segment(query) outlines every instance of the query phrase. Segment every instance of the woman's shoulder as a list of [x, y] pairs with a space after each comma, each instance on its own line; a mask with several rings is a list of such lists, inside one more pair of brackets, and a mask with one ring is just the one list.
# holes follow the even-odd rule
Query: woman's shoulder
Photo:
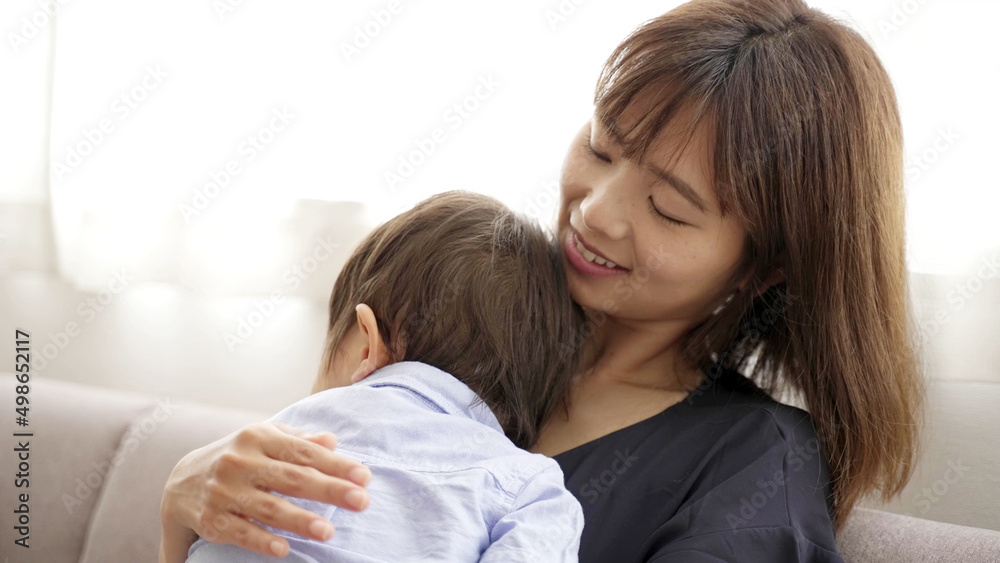
[[748, 378], [732, 369], [724, 369], [717, 375], [717, 379], [690, 400], [688, 407], [683, 413], [687, 417], [686, 424], [691, 430], [691, 443], [697, 440], [706, 445], [701, 449], [702, 461], [717, 470], [716, 480], [721, 482], [734, 475], [774, 477], [772, 468], [776, 467], [782, 471], [782, 484], [806, 480], [812, 488], [828, 488], [828, 468], [811, 415], [804, 409], [777, 401]]
[[693, 390], [685, 400], [694, 415], [710, 419], [719, 419], [736, 420], [755, 415], [760, 424], [772, 424], [782, 435], [806, 433], [816, 437], [811, 414], [799, 407], [777, 401], [746, 376], [730, 368], [714, 367], [707, 372], [702, 384]]
[[[783, 530], [822, 551], [834, 554], [836, 549], [832, 532], [832, 500], [828, 466], [810, 414], [801, 408], [776, 401], [748, 378], [733, 370], [723, 370], [717, 375], [718, 379], [691, 403], [689, 423], [707, 444], [700, 452], [697, 469], [688, 483], [686, 501], [678, 506], [676, 514], [662, 531], [674, 540], [688, 538], [692, 544], [699, 544], [698, 537], [723, 533], [734, 542], [736, 537], [766, 535]], [[671, 531], [672, 523], [679, 527]]]

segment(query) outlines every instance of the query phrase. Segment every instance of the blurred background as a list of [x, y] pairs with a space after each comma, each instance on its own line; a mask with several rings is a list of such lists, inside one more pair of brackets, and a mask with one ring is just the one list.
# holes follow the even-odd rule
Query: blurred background
[[[320, 361], [329, 290], [345, 257], [372, 226], [431, 194], [454, 188], [492, 194], [515, 208], [549, 223], [557, 206], [559, 168], [570, 138], [591, 113], [593, 86], [606, 56], [637, 25], [678, 5], [679, 1], [535, 0], [482, 3], [452, 1], [274, 2], [231, 0], [175, 0], [171, 2], [5, 0], [0, 8], [5, 44], [1, 49], [0, 134], [0, 335], [22, 328], [33, 334], [35, 376], [161, 395], [174, 399], [273, 412], [307, 394]], [[1000, 53], [995, 40], [1000, 4], [994, 0], [815, 0], [811, 4], [842, 19], [869, 38], [895, 81], [906, 132], [909, 260], [927, 375], [949, 397], [986, 397], [1000, 389], [1000, 192], [995, 168], [1000, 126]], [[959, 417], [994, 412], [996, 404], [965, 404], [963, 399], [947, 406]], [[0, 344], [0, 372], [13, 371], [13, 344]], [[927, 471], [932, 482], [945, 470], [944, 461]]]

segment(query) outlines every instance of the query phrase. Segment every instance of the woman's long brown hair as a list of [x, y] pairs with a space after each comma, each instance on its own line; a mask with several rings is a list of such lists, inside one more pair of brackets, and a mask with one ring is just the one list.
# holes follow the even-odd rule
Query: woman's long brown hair
[[[718, 363], [740, 370], [775, 397], [796, 397], [808, 408], [830, 467], [835, 526], [838, 531], [857, 502], [877, 491], [885, 501], [897, 496], [909, 480], [916, 460], [925, 391], [916, 356], [905, 260], [902, 131], [893, 87], [875, 52], [858, 33], [798, 0], [695, 0], [641, 26], [616, 49], [604, 67], [595, 96], [597, 120], [623, 134], [623, 155], [640, 161], [668, 124], [687, 124], [689, 133], [706, 126], [713, 135], [714, 182], [722, 211], [735, 217], [746, 228], [745, 261], [737, 278], [751, 281], [726, 308], [695, 328], [685, 339], [683, 359], [704, 369]], [[637, 98], [652, 104], [626, 132], [620, 129], [619, 118]]]

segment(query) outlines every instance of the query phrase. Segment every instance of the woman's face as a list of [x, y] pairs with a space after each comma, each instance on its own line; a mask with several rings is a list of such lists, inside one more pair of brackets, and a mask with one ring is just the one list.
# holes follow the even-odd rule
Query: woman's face
[[[656, 140], [642, 166], [623, 158], [614, 134], [591, 119], [576, 135], [566, 157], [561, 176], [561, 205], [558, 226], [571, 294], [579, 304], [589, 309], [604, 311], [617, 320], [665, 323], [684, 330], [705, 319], [732, 291], [731, 281], [741, 260], [745, 232], [730, 215], [722, 218], [711, 181], [709, 142], [702, 129], [667, 169], [678, 138], [668, 129]], [[629, 126], [627, 112], [620, 123]]]

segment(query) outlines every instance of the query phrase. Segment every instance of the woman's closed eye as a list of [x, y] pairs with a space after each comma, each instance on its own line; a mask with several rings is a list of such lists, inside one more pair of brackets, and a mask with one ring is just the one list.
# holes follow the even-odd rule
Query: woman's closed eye
[[662, 213], [656, 206], [652, 196], [649, 195], [648, 202], [651, 213], [658, 219], [675, 225], [684, 226], [688, 226], [689, 224]]
[[607, 163], [611, 163], [611, 158], [605, 154], [598, 152], [593, 146], [591, 142], [590, 138], [586, 138], [583, 143], [584, 147], [589, 154], [591, 156], [602, 162]]
[[[689, 224], [665, 214], [658, 209], [652, 197], [653, 196], [649, 196], [648, 201], [649, 208], [654, 217], [667, 223], [680, 226], [688, 226]], [[612, 163], [611, 157], [601, 152], [594, 148], [590, 136], [583, 141], [583, 146], [589, 155], [593, 158], [603, 163]]]

